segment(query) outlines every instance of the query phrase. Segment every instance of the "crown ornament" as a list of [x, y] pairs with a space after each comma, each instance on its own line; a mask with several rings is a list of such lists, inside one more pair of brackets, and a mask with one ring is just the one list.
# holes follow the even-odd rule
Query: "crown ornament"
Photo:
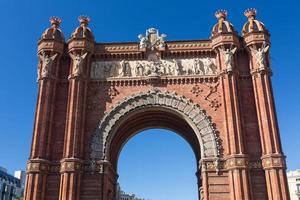
[[225, 19], [227, 17], [228, 13], [226, 10], [217, 10], [215, 14], [216, 18], [219, 19]]
[[255, 18], [257, 13], [257, 10], [254, 8], [250, 8], [246, 10], [245, 9], [244, 15], [248, 18]]
[[78, 22], [79, 21], [81, 26], [87, 26], [90, 21], [90, 18], [88, 16], [84, 15], [80, 15], [78, 18]]
[[52, 27], [57, 28], [59, 27], [62, 21], [59, 17], [52, 16], [52, 18], [51, 16], [49, 20], [52, 26]]

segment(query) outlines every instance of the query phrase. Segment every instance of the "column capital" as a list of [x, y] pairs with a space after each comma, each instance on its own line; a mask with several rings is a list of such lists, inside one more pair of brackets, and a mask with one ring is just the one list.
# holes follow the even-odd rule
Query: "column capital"
[[73, 158], [65, 158], [60, 161], [61, 165], [60, 170], [61, 173], [70, 172], [76, 172], [80, 173], [83, 169], [83, 161], [81, 159]]
[[281, 154], [268, 154], [270, 155], [266, 155], [262, 156], [261, 161], [262, 159], [262, 165], [265, 170], [272, 169], [286, 169], [286, 165], [285, 156]]
[[49, 171], [49, 167], [50, 163], [48, 160], [42, 159], [29, 159], [27, 163], [27, 167], [26, 172], [29, 173], [47, 173]]
[[236, 155], [231, 155], [225, 158], [225, 164], [224, 168], [229, 169], [229, 170], [232, 169], [244, 169], [248, 168], [249, 163], [249, 159], [247, 155], [243, 154], [234, 154]]

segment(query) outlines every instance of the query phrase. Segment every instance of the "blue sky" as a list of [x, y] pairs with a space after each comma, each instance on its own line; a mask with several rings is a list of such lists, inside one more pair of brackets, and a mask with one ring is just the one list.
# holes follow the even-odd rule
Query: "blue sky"
[[[1, 75], [0, 82], [0, 165], [8, 168], [10, 172], [17, 169], [24, 169], [29, 152], [31, 140], [37, 88], [36, 81], [36, 68], [37, 64], [36, 49], [37, 41], [43, 30], [49, 26], [48, 20], [51, 15], [62, 17], [63, 22], [61, 27], [67, 39], [78, 24], [77, 17], [82, 14], [86, 14], [92, 18], [90, 25], [98, 42], [123, 41], [137, 41], [137, 34], [144, 33], [147, 28], [154, 26], [159, 29], [161, 33], [166, 33], [169, 40], [194, 39], [208, 38], [212, 27], [216, 22], [214, 14], [217, 9], [227, 9], [229, 13], [228, 18], [239, 32], [246, 19], [243, 15], [244, 10], [250, 7], [255, 7], [258, 11], [258, 19], [263, 21], [271, 33], [271, 39], [272, 43], [271, 52], [273, 72], [273, 86], [282, 141], [284, 151], [287, 156], [288, 169], [300, 168], [300, 157], [298, 153], [300, 137], [299, 129], [300, 119], [299, 113], [300, 109], [299, 101], [300, 97], [299, 80], [300, 67], [298, 63], [300, 59], [300, 29], [298, 11], [299, 5], [297, 1], [270, 1], [262, 0], [242, 1], [230, 0], [226, 1], [214, 0], [186, 0], [158, 1], [117, 0], [103, 1], [98, 0], [80, 1], [75, 0], [71, 1], [54, 0], [50, 1], [32, 0], [23, 1], [19, 0], [0, 0], [1, 31], [0, 66]], [[172, 176], [168, 173], [173, 173], [176, 179], [183, 182], [185, 177], [176, 177], [178, 170], [183, 173], [187, 171], [191, 179], [194, 178], [194, 170], [190, 170], [194, 158], [189, 148], [183, 140], [174, 134], [158, 131], [160, 134], [143, 133], [133, 138], [125, 147], [120, 159], [120, 180], [126, 189], [154, 200], [164, 199], [160, 188], [169, 186]], [[172, 185], [174, 200], [179, 194], [176, 189], [184, 186], [187, 190], [195, 187], [195, 180], [192, 184]], [[167, 155], [171, 159], [175, 151], [180, 156], [169, 160], [167, 164], [175, 168], [164, 168], [163, 160]], [[144, 152], [149, 156], [157, 159], [140, 162], [136, 158], [142, 159], [138, 152]], [[153, 145], [165, 145], [164, 141], [169, 148], [163, 151], [151, 147]], [[187, 159], [187, 165], [175, 167], [180, 159]], [[141, 172], [131, 176], [130, 172], [134, 170]], [[145, 184], [139, 183], [142, 176]], [[184, 199], [195, 199], [192, 195]], [[153, 175], [153, 168], [159, 170]], [[166, 175], [165, 169], [170, 169]], [[147, 188], [150, 184], [154, 188]], [[158, 196], [149, 196], [154, 193]], [[154, 151], [148, 151], [150, 147]]]

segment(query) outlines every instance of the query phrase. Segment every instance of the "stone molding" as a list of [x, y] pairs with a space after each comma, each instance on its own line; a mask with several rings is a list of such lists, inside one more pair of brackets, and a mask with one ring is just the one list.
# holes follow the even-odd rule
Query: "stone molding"
[[262, 162], [261, 160], [252, 160], [250, 161], [246, 158], [228, 158], [230, 159], [211, 160], [202, 160], [201, 163], [202, 167], [202, 171], [210, 171], [215, 172], [220, 170], [224, 170], [224, 171], [228, 170], [239, 169], [245, 169], [254, 170], [258, 169], [262, 170], [263, 169]]
[[153, 107], [157, 106], [171, 109], [178, 112], [187, 118], [188, 121], [192, 123], [197, 130], [193, 130], [198, 134], [200, 134], [201, 142], [200, 140], [202, 158], [218, 158], [222, 149], [219, 136], [211, 120], [199, 106], [183, 96], [179, 95], [174, 92], [162, 91], [156, 88], [148, 91], [135, 94], [123, 99], [123, 101], [119, 102], [111, 111], [105, 114], [93, 136], [91, 143], [91, 151], [90, 156], [92, 160], [100, 160], [107, 157], [109, 145], [114, 135], [112, 133], [114, 128], [118, 123], [121, 118], [125, 117], [128, 113], [137, 109], [149, 106]]

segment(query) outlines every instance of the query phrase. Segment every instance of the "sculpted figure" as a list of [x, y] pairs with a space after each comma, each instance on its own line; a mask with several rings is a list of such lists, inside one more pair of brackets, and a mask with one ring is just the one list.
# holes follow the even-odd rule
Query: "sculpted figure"
[[168, 72], [167, 70], [168, 75], [172, 75], [176, 76], [180, 75], [180, 68], [177, 61], [178, 60], [172, 59], [168, 65], [167, 64], [167, 68]]
[[269, 46], [266, 46], [264, 42], [262, 46], [262, 47], [257, 50], [255, 48], [251, 47], [251, 49], [256, 59], [256, 64], [260, 67], [258, 68], [262, 68], [266, 67], [266, 55], [269, 48]]
[[203, 61], [205, 73], [205, 75], [211, 75], [216, 74], [216, 67], [212, 59], [210, 58], [205, 58]]
[[49, 55], [45, 54], [45, 52], [41, 52], [43, 53], [39, 56], [42, 62], [41, 69], [41, 77], [43, 78], [48, 77], [51, 71], [52, 66], [53, 62], [55, 59], [57, 55], [58, 54], [54, 54], [54, 55], [50, 57]]
[[159, 74], [165, 75], [166, 73], [166, 61], [159, 61], [161, 62], [157, 62], [158, 70]]
[[122, 70], [120, 75], [123, 77], [128, 76], [126, 77], [131, 77], [131, 69], [130, 65], [128, 61], [122, 60], [120, 64], [121, 64], [121, 70]]
[[197, 57], [194, 61], [194, 74], [197, 74], [204, 75], [205, 73], [204, 65], [202, 61], [198, 58]]
[[137, 62], [136, 65], [136, 73], [135, 71], [136, 75], [137, 76], [143, 76], [144, 74], [144, 69], [143, 65], [139, 62]]
[[224, 62], [227, 70], [230, 71], [234, 70], [233, 69], [232, 63], [233, 61], [233, 56], [235, 53], [237, 49], [237, 47], [236, 47], [232, 49], [230, 48], [226, 49], [223, 47], [219, 49], [224, 58]]
[[104, 78], [102, 76], [103, 73], [102, 73], [100, 64], [96, 62], [93, 62], [91, 67], [90, 76], [92, 79], [100, 78]]
[[176, 76], [180, 75], [180, 70], [177, 60], [174, 59], [172, 60], [173, 64], [172, 69], [173, 67], [172, 71], [174, 72], [170, 73]]
[[87, 55], [87, 53], [83, 54], [84, 55], [70, 53], [70, 57], [72, 58], [73, 62], [73, 73], [71, 74], [76, 75], [80, 75], [82, 72], [82, 68], [83, 62], [85, 58]]
[[156, 61], [150, 61], [150, 73], [151, 71], [150, 75], [155, 76], [159, 75], [158, 74], [158, 70], [159, 72], [160, 67], [159, 63]]
[[148, 43], [149, 43], [147, 35], [146, 37], [141, 34], [139, 34], [138, 37], [140, 39], [139, 48], [142, 49], [147, 47]]
[[144, 75], [150, 75], [151, 73], [151, 67], [149, 62], [145, 63], [144, 64], [145, 68], [144, 71]]
[[166, 34], [160, 34], [162, 35], [158, 36], [158, 40], [157, 41], [158, 45], [160, 48], [164, 48], [166, 46], [165, 41], [165, 40], [167, 36]]

